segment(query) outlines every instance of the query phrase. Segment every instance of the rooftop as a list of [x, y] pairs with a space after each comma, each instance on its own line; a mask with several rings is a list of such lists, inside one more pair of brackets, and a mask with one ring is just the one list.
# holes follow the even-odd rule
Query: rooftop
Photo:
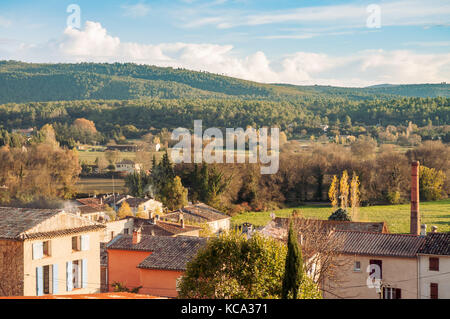
[[339, 240], [343, 239], [343, 245], [341, 252], [345, 254], [382, 256], [399, 257], [415, 257], [426, 239], [422, 236], [418, 236], [405, 234], [395, 234], [377, 233], [350, 231], [337, 231], [334, 235]]
[[180, 223], [168, 222], [157, 220], [155, 220], [153, 224], [150, 219], [143, 219], [134, 217], [134, 227], [142, 227], [142, 234], [146, 235], [165, 236], [172, 236], [194, 231], [201, 230], [201, 227], [192, 226], [188, 225], [184, 225], [184, 229]]
[[425, 238], [425, 242], [421, 249], [419, 250], [419, 254], [436, 255], [445, 255], [450, 256], [450, 233], [428, 233]]
[[152, 254], [142, 261], [137, 268], [150, 269], [177, 270], [181, 271], [186, 270], [187, 262], [191, 260], [197, 253], [200, 248], [206, 245], [206, 239], [204, 238], [185, 236], [171, 237], [142, 235], [141, 241], [137, 244], [132, 244], [132, 235], [120, 235], [108, 244], [107, 245], [107, 249], [129, 250], [140, 251], [145, 251], [152, 252]]
[[207, 205], [202, 203], [191, 205], [186, 206], [181, 209], [171, 213], [162, 216], [162, 219], [167, 220], [178, 222], [181, 213], [186, 221], [198, 223], [210, 222], [219, 220], [228, 219], [231, 217], [226, 215], [219, 211]]
[[[334, 229], [338, 231], [356, 231], [367, 232], [388, 233], [387, 226], [385, 222], [362, 222], [346, 221], [324, 220], [297, 218], [293, 219], [299, 222], [312, 223], [317, 223], [322, 228]], [[276, 226], [281, 227], [287, 228], [290, 218], [286, 218], [276, 217], [274, 220]]]
[[[36, 209], [22, 208], [0, 207], [0, 238], [22, 240], [30, 238], [51, 237], [95, 230], [105, 227], [102, 225], [88, 221], [75, 215], [66, 213], [62, 210], [58, 209]], [[58, 223], [54, 219], [59, 216], [64, 217], [64, 223]]]

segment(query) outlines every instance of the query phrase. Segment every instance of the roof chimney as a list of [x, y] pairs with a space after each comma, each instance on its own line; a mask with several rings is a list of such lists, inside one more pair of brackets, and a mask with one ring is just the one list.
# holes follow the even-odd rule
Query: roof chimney
[[179, 220], [181, 227], [181, 228], [185, 228], [184, 217], [182, 213], [180, 213], [179, 216]]
[[422, 224], [421, 226], [421, 230], [420, 235], [422, 236], [426, 236], [427, 234], [427, 226], [426, 224]]
[[437, 233], [437, 226], [434, 225], [431, 227], [432, 231], [431, 232], [433, 233]]
[[411, 181], [411, 212], [410, 229], [410, 233], [414, 235], [420, 235], [420, 221], [419, 198], [419, 169], [420, 165], [418, 161], [412, 162]]
[[141, 232], [141, 228], [137, 228], [139, 229], [134, 229], [133, 232], [132, 240], [132, 244], [135, 245], [141, 242], [142, 235]]

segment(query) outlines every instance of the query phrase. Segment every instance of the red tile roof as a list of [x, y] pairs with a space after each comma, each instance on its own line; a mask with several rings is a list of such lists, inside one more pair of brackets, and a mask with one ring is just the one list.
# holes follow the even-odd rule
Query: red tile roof
[[425, 241], [424, 236], [419, 236], [404, 234], [390, 234], [366, 232], [344, 231], [338, 231], [334, 234], [338, 240], [343, 240], [343, 246], [341, 249], [341, 253], [359, 255], [402, 257], [415, 257]]

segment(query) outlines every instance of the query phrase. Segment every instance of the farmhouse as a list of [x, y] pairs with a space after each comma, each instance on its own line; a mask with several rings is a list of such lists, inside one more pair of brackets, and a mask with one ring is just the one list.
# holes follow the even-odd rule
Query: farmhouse
[[0, 276], [0, 295], [7, 296], [38, 296], [52, 294], [56, 295], [96, 293], [100, 291], [100, 238], [105, 226], [60, 210], [49, 210], [14, 208], [0, 208], [0, 267], [1, 271]]

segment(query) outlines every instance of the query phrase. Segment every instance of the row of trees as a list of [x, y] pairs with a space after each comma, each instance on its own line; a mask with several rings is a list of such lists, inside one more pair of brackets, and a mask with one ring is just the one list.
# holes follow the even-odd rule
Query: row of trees
[[0, 204], [10, 204], [15, 202], [28, 203], [44, 199], [47, 200], [52, 199], [71, 198], [75, 193], [75, 184], [78, 178], [81, 169], [76, 151], [60, 148], [55, 138], [55, 133], [51, 125], [46, 125], [38, 132], [42, 142], [33, 144], [27, 147], [16, 147], [4, 146], [0, 148]]
[[[450, 136], [448, 123], [450, 123], [449, 98], [401, 98], [390, 100], [351, 100], [343, 98], [330, 97], [320, 98], [307, 97], [290, 101], [233, 99], [180, 99], [164, 100], [158, 99], [121, 101], [117, 100], [96, 100], [14, 104], [15, 103], [0, 105], [0, 125], [9, 130], [26, 127], [39, 127], [48, 123], [67, 125], [60, 128], [61, 132], [68, 131], [75, 119], [84, 118], [94, 122], [98, 130], [103, 134], [105, 141], [112, 139], [119, 141], [124, 137], [135, 138], [150, 132], [152, 127], [160, 130], [164, 128], [171, 130], [178, 127], [191, 128], [194, 120], [202, 118], [205, 126], [222, 128], [233, 127], [278, 127], [290, 137], [299, 137], [305, 134], [319, 136], [323, 134], [333, 138], [337, 135], [370, 135], [382, 139], [389, 139], [401, 142], [414, 136], [404, 137], [400, 132], [386, 132], [383, 128], [394, 125], [405, 131], [410, 121], [425, 129], [417, 128], [413, 133], [425, 140], [430, 138], [448, 140]], [[81, 135], [80, 140], [89, 138]], [[330, 128], [323, 132], [326, 125]]]

